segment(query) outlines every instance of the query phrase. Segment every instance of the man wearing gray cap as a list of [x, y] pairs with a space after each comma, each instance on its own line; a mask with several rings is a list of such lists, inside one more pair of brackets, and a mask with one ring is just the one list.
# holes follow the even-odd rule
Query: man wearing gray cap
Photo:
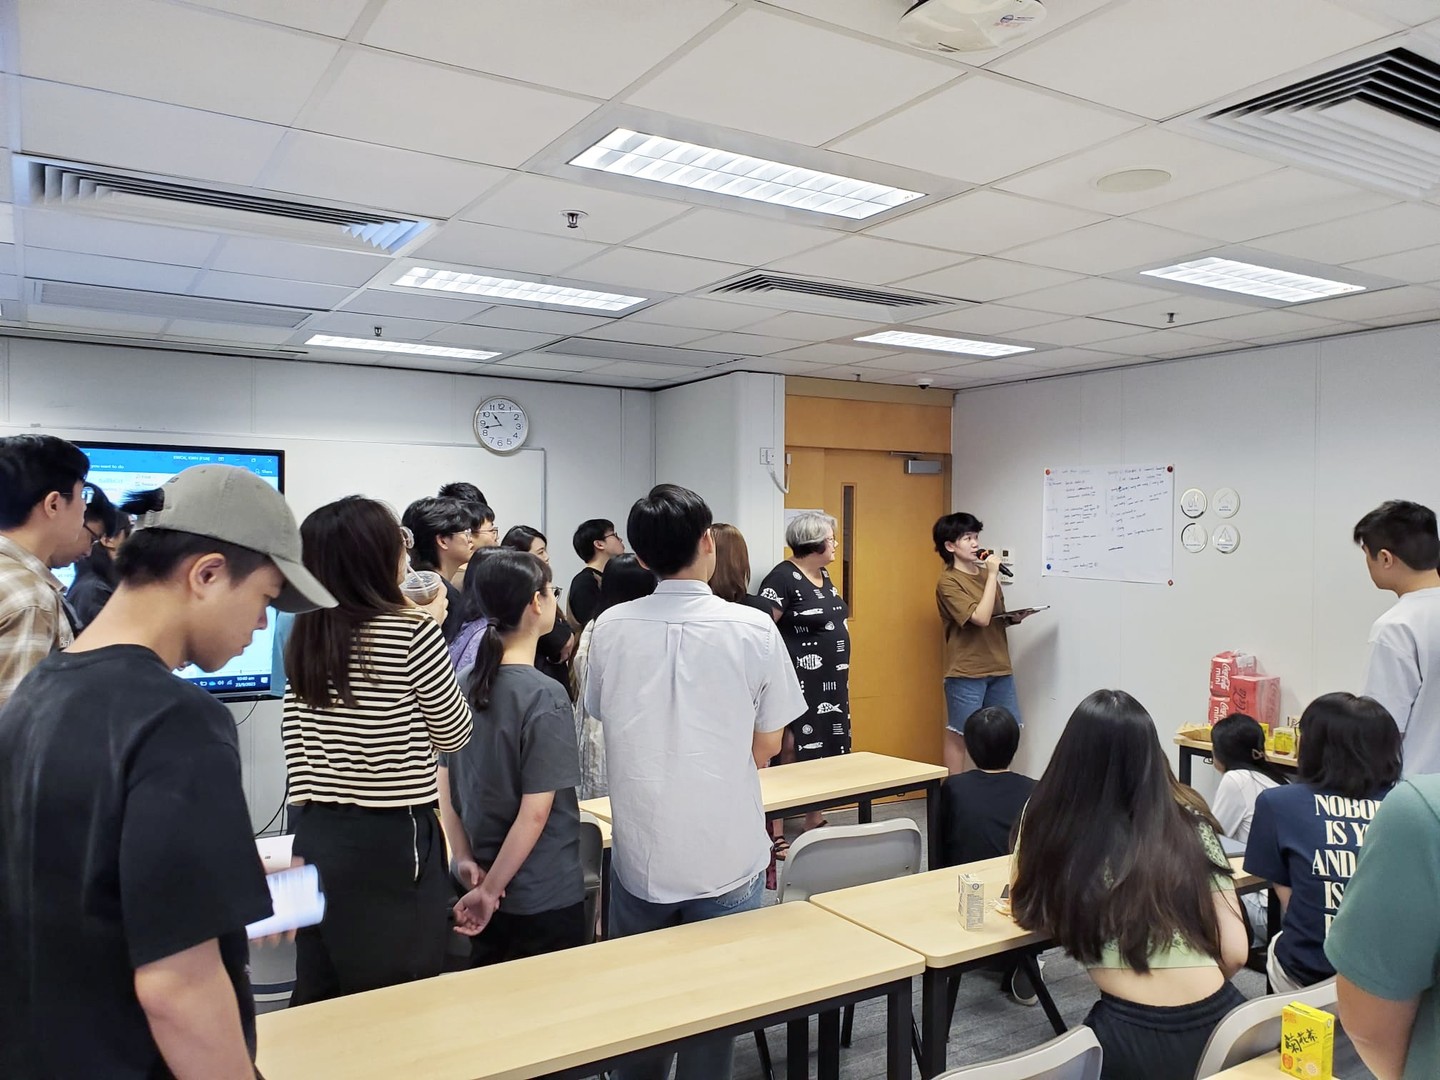
[[51, 655], [29, 674], [0, 713], [0, 1001], [0, 1075], [10, 1078], [63, 1076], [253, 1078], [255, 1042], [245, 926], [271, 914], [269, 892], [250, 830], [233, 719], [220, 703], [172, 673], [190, 663], [212, 672], [240, 653], [265, 622], [267, 605], [292, 612], [334, 606], [335, 600], [302, 565], [299, 529], [283, 497], [257, 476], [237, 467], [207, 465], [186, 470], [158, 489], [133, 496], [123, 509], [138, 515], [136, 531], [116, 561], [119, 583], [111, 600], [68, 651]]

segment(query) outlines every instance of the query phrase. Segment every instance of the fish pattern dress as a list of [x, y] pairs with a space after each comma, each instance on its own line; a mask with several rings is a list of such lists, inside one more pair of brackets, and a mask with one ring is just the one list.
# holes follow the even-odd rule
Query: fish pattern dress
[[774, 568], [762, 583], [758, 594], [781, 609], [778, 627], [789, 651], [808, 706], [806, 714], [790, 724], [798, 760], [810, 760], [849, 753], [851, 748], [851, 724], [848, 679], [850, 663], [850, 640], [846, 623], [849, 609], [825, 570], [821, 569], [822, 583], [818, 588], [788, 559]]

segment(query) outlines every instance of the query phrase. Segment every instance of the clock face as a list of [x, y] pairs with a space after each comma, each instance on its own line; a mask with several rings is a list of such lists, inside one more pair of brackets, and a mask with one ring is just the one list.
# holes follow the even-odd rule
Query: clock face
[[480, 443], [495, 452], [509, 452], [521, 448], [528, 435], [528, 418], [523, 408], [511, 399], [500, 397], [494, 397], [482, 402], [477, 409], [474, 418], [474, 430]]

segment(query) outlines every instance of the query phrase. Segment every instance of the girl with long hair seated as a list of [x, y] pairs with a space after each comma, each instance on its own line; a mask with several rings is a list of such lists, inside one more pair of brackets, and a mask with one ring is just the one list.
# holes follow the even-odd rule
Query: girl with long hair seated
[[1245, 999], [1229, 980], [1248, 958], [1248, 934], [1232, 884], [1232, 871], [1210, 823], [1182, 803], [1152, 718], [1138, 701], [1121, 690], [1099, 690], [1087, 697], [1074, 711], [1024, 812], [1016, 845], [1012, 905], [1015, 922], [1054, 941], [1082, 963], [1102, 996], [1086, 1019], [1104, 1049], [1104, 1080], [1190, 1080], [1214, 1025]]
[[[1265, 758], [1265, 729], [1250, 716], [1237, 712], [1217, 722], [1211, 729], [1212, 757], [1215, 769], [1221, 774], [1212, 808], [1222, 834], [1242, 844], [1248, 841], [1257, 797], [1266, 790], [1288, 783], [1289, 778], [1283, 770]], [[1266, 941], [1268, 892], [1246, 894], [1242, 899], [1254, 940], [1263, 945]]]

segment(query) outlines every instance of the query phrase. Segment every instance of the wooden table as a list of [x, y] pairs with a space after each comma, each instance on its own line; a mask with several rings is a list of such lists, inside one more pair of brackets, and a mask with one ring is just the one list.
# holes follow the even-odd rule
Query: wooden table
[[[924, 956], [926, 966], [922, 977], [921, 1076], [928, 1079], [945, 1071], [947, 1042], [954, 999], [952, 992], [963, 972], [989, 963], [1001, 955], [1015, 954], [1030, 978], [1045, 1013], [1058, 1035], [1067, 1028], [1040, 974], [1036, 955], [1052, 944], [1042, 935], [1021, 929], [1011, 918], [994, 912], [993, 905], [1010, 877], [1011, 858], [1001, 857], [813, 896], [809, 902]], [[960, 873], [971, 873], [984, 881], [987, 909], [984, 928], [968, 932], [960, 921], [958, 883]], [[1240, 858], [1231, 860], [1239, 893], [1263, 887], [1263, 880], [1243, 872]]]
[[743, 1034], [763, 1026], [834, 1012], [832, 1039], [821, 1038], [821, 1080], [838, 1078], [838, 1010], [845, 1004], [880, 996], [888, 999], [888, 1080], [910, 1080], [910, 979], [925, 967], [921, 956], [807, 903], [793, 903], [439, 977], [263, 1015], [258, 1020], [259, 1068], [269, 1080], [333, 1076], [356, 1080], [425, 1077], [434, 1080], [520, 1080], [535, 1076], [586, 1077], [617, 1066], [645, 1051], [674, 1051], [704, 1036]]
[[[1192, 762], [1197, 757], [1205, 761], [1211, 760], [1212, 747], [1210, 743], [1186, 738], [1177, 734], [1173, 740], [1179, 749], [1179, 780], [1186, 785], [1192, 784]], [[1298, 760], [1294, 756], [1271, 753], [1266, 753], [1266, 760], [1283, 769], [1293, 772], [1298, 769]]]

